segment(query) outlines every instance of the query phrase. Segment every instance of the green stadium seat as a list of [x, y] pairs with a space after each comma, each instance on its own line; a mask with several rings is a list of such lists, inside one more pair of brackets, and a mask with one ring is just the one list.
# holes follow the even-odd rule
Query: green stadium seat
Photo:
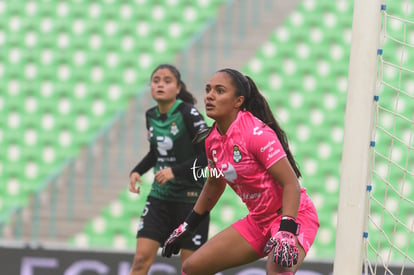
[[24, 185], [22, 181], [22, 177], [20, 176], [21, 172], [21, 165], [17, 164], [9, 164], [4, 166], [4, 169], [8, 172], [5, 175], [5, 179], [4, 183], [0, 187], [0, 193], [6, 196], [14, 201], [14, 206], [21, 207], [28, 203], [29, 194], [28, 190], [30, 187]]

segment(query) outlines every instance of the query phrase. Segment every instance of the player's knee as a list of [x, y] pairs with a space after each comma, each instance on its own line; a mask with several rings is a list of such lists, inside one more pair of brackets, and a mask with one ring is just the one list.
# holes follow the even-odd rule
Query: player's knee
[[192, 258], [189, 258], [185, 260], [182, 265], [182, 272], [187, 275], [197, 274], [197, 270], [196, 267], [191, 259]]
[[151, 264], [149, 257], [145, 257], [144, 255], [140, 254], [136, 254], [133, 261], [132, 268], [133, 271], [148, 271], [149, 268]]

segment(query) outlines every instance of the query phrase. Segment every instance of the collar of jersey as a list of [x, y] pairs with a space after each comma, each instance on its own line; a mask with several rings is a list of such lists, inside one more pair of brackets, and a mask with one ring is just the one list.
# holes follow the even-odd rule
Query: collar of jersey
[[[175, 110], [183, 101], [180, 99], [176, 99], [176, 101], [170, 109], [165, 115], [168, 117], [172, 114]], [[158, 108], [155, 108], [156, 110], [157, 117], [160, 117], [162, 115], [159, 111]]]
[[234, 125], [238, 124], [238, 122], [243, 114], [241, 114], [247, 111], [240, 110], [237, 115], [236, 118], [230, 125], [226, 132], [226, 134], [221, 134], [218, 130], [217, 125], [215, 125], [215, 128], [220, 137], [224, 137], [230, 135], [233, 130], [234, 127], [237, 127]]

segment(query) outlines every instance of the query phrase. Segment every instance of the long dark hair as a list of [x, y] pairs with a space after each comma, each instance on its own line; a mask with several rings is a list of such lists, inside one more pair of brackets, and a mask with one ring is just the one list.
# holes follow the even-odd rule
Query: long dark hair
[[155, 68], [151, 74], [151, 79], [155, 72], [161, 69], [167, 69], [176, 77], [177, 81], [177, 85], [181, 85], [181, 89], [176, 98], [188, 103], [195, 105], [197, 101], [196, 102], [196, 98], [192, 95], [192, 93], [187, 90], [187, 86], [186, 85], [181, 79], [181, 75], [179, 71], [174, 65], [168, 64], [160, 64]]
[[251, 112], [254, 116], [258, 118], [269, 126], [276, 134], [279, 140], [296, 175], [299, 179], [301, 177], [301, 173], [298, 167], [290, 150], [287, 136], [283, 129], [282, 129], [273, 115], [268, 103], [258, 89], [254, 81], [248, 76], [244, 75], [238, 71], [233, 69], [226, 68], [218, 71], [227, 73], [232, 79], [233, 83], [236, 88], [236, 96], [244, 96], [244, 101], [241, 107], [241, 109]]

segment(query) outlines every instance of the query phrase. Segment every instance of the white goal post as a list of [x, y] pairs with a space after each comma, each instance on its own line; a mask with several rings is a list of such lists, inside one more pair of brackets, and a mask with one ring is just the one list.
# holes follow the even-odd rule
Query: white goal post
[[377, 53], [380, 35], [381, 13], [381, 0], [354, 0], [354, 10], [348, 81], [347, 100], [344, 123], [344, 136], [342, 156], [339, 200], [334, 265], [334, 275], [362, 274], [363, 248], [363, 235], [366, 222], [367, 210], [366, 199], [368, 195], [367, 186], [370, 176], [370, 143], [372, 131], [373, 119], [374, 97], [378, 65], [378, 58]]

